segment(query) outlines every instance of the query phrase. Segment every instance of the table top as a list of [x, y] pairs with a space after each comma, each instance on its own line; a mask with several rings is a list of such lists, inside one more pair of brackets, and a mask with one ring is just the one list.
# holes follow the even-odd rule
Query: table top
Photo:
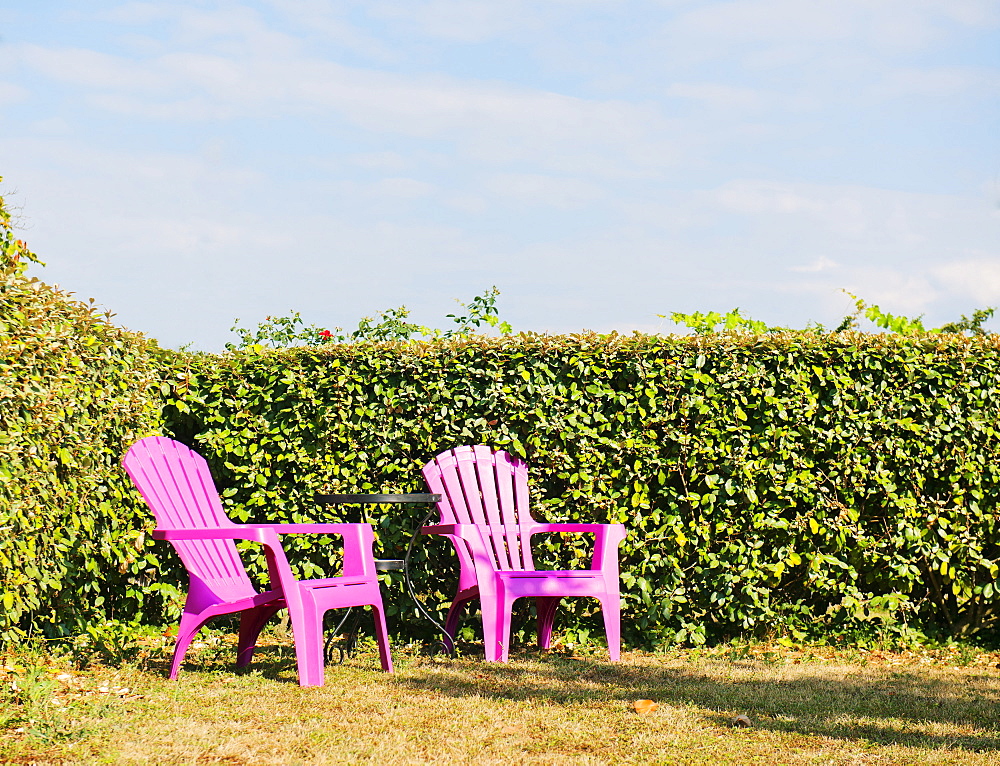
[[315, 501], [320, 504], [340, 504], [421, 503], [434, 503], [441, 499], [441, 494], [419, 493], [411, 494], [315, 494]]

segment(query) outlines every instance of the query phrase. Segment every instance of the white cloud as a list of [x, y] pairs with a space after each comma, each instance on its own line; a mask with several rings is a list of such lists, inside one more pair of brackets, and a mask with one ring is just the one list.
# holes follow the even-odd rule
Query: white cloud
[[379, 180], [366, 191], [370, 196], [409, 199], [414, 199], [428, 196], [435, 191], [435, 187], [431, 184], [410, 178], [400, 177], [392, 177]]
[[714, 83], [676, 83], [666, 88], [667, 95], [699, 101], [713, 108], [732, 109], [756, 109], [762, 107], [765, 103], [765, 96], [759, 91], [754, 89], [737, 87]]
[[852, 2], [825, 0], [803, 3], [792, 0], [732, 0], [728, 2], [705, 3], [683, 14], [671, 25], [675, 33], [696, 36], [700, 38], [709, 37], [717, 41], [774, 41], [832, 39], [841, 39], [848, 36], [854, 23]]
[[411, 161], [399, 153], [391, 151], [383, 151], [379, 152], [369, 152], [352, 155], [349, 160], [353, 164], [359, 167], [380, 170], [398, 172], [409, 166]]
[[840, 264], [825, 256], [820, 256], [807, 264], [790, 267], [790, 271], [805, 273], [814, 273], [828, 271], [838, 268]]
[[[772, 90], [769, 108], [829, 110], [832, 105], [870, 103], [874, 100], [910, 95], [936, 96], [988, 91], [983, 88], [996, 87], [996, 69], [983, 70], [957, 63], [941, 65], [933, 57], [914, 65], [914, 54], [935, 53], [952, 45], [962, 45], [966, 36], [1000, 27], [1000, 5], [988, 0], [924, 0], [809, 0], [732, 0], [728, 2], [699, 3], [663, 23], [654, 54], [661, 65], [652, 69], [658, 76], [664, 66], [670, 71], [684, 72], [683, 80], [693, 82], [690, 72], [705, 67], [719, 86]], [[719, 77], [717, 61], [739, 62], [738, 72], [727, 66]]]
[[143, 25], [162, 21], [185, 10], [182, 5], [162, 2], [126, 2], [116, 6], [103, 14], [105, 20], [121, 24], [134, 25]]
[[0, 81], [0, 104], [7, 105], [12, 104], [26, 100], [30, 95], [30, 91], [13, 83]]
[[461, 213], [473, 216], [477, 216], [490, 210], [490, 203], [486, 198], [478, 194], [465, 192], [467, 193], [449, 196], [444, 202], [452, 209]]
[[732, 0], [728, 2], [709, 2], [682, 14], [671, 26], [672, 33], [695, 38], [698, 43], [710, 38], [716, 45], [751, 42], [808, 45], [827, 42], [862, 44], [877, 50], [917, 50], [943, 35], [942, 22], [974, 26], [993, 26], [1000, 23], [1000, 9], [988, 0], [825, 0], [806, 2], [796, 0]]
[[[743, 215], [771, 226], [794, 227], [796, 231], [808, 226], [816, 235], [833, 236], [845, 247], [856, 247], [854, 241], [861, 240], [867, 246], [905, 247], [916, 253], [925, 253], [928, 247], [939, 247], [948, 240], [949, 228], [960, 228], [975, 233], [971, 242], [983, 243], [1000, 234], [1000, 218], [991, 211], [988, 199], [942, 194], [925, 194], [858, 186], [778, 182], [758, 180], [738, 180], [725, 183], [712, 193], [721, 209]], [[956, 251], [955, 247], [947, 247], [939, 256]]]
[[128, 61], [120, 57], [92, 50], [77, 48], [50, 48], [32, 44], [17, 45], [8, 53], [28, 67], [58, 82], [104, 90], [114, 89], [144, 92], [151, 95], [160, 93], [172, 84], [172, 79], [165, 74], [147, 66]]
[[931, 274], [953, 293], [971, 297], [978, 307], [986, 305], [1000, 305], [1000, 246], [991, 258], [984, 254], [978, 258], [939, 265], [931, 269]]
[[178, 2], [154, 2], [144, 3], [132, 2], [115, 8], [103, 15], [110, 22], [133, 27], [148, 27], [159, 37], [164, 37], [166, 46], [171, 49], [199, 48], [232, 55], [244, 55], [254, 51], [266, 56], [294, 55], [302, 46], [302, 42], [293, 36], [277, 31], [265, 21], [257, 10], [239, 3], [229, 3], [219, 8], [207, 10]]
[[599, 186], [581, 179], [561, 178], [539, 174], [515, 173], [496, 174], [486, 179], [485, 186], [491, 193], [520, 205], [526, 205], [534, 207], [551, 207], [563, 210], [571, 210], [583, 208], [606, 195]]
[[519, 0], [427, 0], [421, 2], [407, 0], [403, 2], [383, 0], [372, 4], [372, 11], [375, 16], [405, 23], [409, 29], [415, 28], [425, 35], [446, 40], [464, 43], [480, 42], [491, 38], [503, 36], [510, 32], [539, 26], [539, 8]]
[[678, 128], [651, 106], [611, 100], [599, 101], [507, 85], [462, 80], [441, 76], [406, 75], [355, 68], [316, 59], [241, 59], [205, 53], [175, 53], [140, 61], [77, 49], [48, 50], [27, 45], [19, 51], [25, 64], [53, 79], [89, 89], [90, 103], [113, 112], [155, 120], [199, 121], [271, 116], [277, 109], [284, 115], [323, 115], [345, 119], [362, 128], [391, 134], [453, 141], [478, 160], [500, 162], [543, 159], [553, 167], [579, 168], [598, 173], [646, 173], [674, 162], [677, 154], [670, 137]]
[[717, 192], [718, 201], [723, 208], [740, 213], [754, 215], [773, 215], [807, 217], [823, 223], [825, 228], [835, 229], [839, 234], [856, 237], [865, 235], [874, 223], [862, 197], [867, 195], [867, 190], [856, 189], [839, 189], [811, 185], [753, 181], [733, 181], [722, 186]]
[[33, 125], [33, 131], [40, 134], [49, 135], [67, 135], [73, 133], [73, 128], [70, 122], [61, 117], [54, 117], [37, 121]]
[[[941, 292], [935, 288], [927, 274], [892, 269], [863, 267], [855, 269], [846, 281], [845, 290], [862, 298], [868, 305], [877, 305], [885, 312], [903, 316], [914, 317], [925, 314], [935, 301], [942, 297]], [[933, 327], [934, 321], [928, 321], [928, 325]]]
[[925, 97], [938, 98], [966, 93], [981, 94], [1000, 92], [1000, 70], [988, 70], [979, 68], [950, 66], [951, 67], [897, 68], [887, 69], [883, 76], [873, 81], [866, 90], [869, 95], [881, 99], [912, 95]]

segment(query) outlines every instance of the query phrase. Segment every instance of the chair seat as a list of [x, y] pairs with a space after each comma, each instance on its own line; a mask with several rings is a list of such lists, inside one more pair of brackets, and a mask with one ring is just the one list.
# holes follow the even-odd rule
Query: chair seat
[[372, 581], [370, 577], [354, 577], [341, 576], [329, 578], [318, 578], [304, 581], [300, 581], [302, 587], [312, 590], [319, 590], [329, 588], [341, 588], [359, 585], [373, 585]]
[[606, 576], [604, 572], [589, 570], [500, 570], [495, 573], [501, 577], [513, 579], [523, 579], [527, 580], [556, 578], [561, 579], [598, 579]]
[[508, 595], [519, 598], [524, 597], [555, 597], [594, 596], [599, 593], [618, 592], [617, 579], [612, 583], [610, 588], [605, 584], [606, 576], [602, 573], [583, 573], [576, 571], [554, 571], [548, 570], [539, 572], [527, 571], [496, 572], [495, 576], [498, 581], [503, 583]]

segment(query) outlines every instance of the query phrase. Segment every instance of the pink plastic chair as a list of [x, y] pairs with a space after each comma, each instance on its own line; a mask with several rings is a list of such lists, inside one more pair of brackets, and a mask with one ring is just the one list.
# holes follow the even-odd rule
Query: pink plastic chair
[[[453, 641], [461, 614], [466, 604], [478, 596], [482, 607], [485, 659], [502, 662], [508, 661], [511, 610], [516, 598], [536, 598], [538, 647], [549, 648], [555, 611], [561, 597], [595, 597], [601, 602], [611, 662], [620, 657], [620, 609], [618, 547], [627, 534], [622, 524], [552, 524], [536, 522], [529, 513], [527, 473], [525, 462], [482, 445], [461, 447], [442, 453], [423, 467], [423, 473], [431, 492], [443, 495], [437, 506], [441, 516], [439, 525], [422, 528], [423, 533], [445, 535], [454, 543], [460, 562], [459, 586], [445, 623], [446, 632]], [[533, 534], [549, 532], [595, 533], [594, 555], [591, 569], [559, 571], [534, 569], [529, 542]]]
[[[324, 684], [323, 617], [328, 609], [369, 605], [373, 608], [377, 638], [383, 671], [393, 671], [381, 596], [372, 553], [373, 531], [369, 524], [234, 524], [225, 514], [205, 459], [185, 446], [168, 438], [154, 436], [138, 440], [124, 457], [124, 467], [156, 517], [158, 525], [152, 536], [172, 543], [189, 573], [190, 587], [178, 630], [170, 678], [175, 679], [189, 645], [203, 624], [220, 615], [241, 612], [236, 667], [249, 665], [257, 639], [266, 621], [281, 608], [288, 607], [293, 632], [300, 686], [320, 686]], [[343, 577], [298, 581], [293, 575], [277, 535], [300, 533], [342, 535], [344, 543]], [[234, 541], [251, 540], [264, 546], [272, 589], [259, 594], [250, 582]]]

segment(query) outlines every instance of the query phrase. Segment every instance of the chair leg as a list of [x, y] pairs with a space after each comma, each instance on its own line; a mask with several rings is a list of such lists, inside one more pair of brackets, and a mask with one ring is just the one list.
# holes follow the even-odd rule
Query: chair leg
[[267, 621], [282, 607], [279, 606], [269, 605], [243, 611], [241, 615], [237, 653], [236, 667], [241, 668], [249, 665], [253, 655], [257, 638]]
[[393, 673], [393, 667], [387, 628], [384, 616], [383, 608], [381, 604], [371, 604], [375, 626], [375, 633], [380, 655], [381, 665], [384, 672]]
[[485, 657], [487, 661], [507, 663], [509, 656], [509, 649], [512, 603], [502, 593], [498, 593], [495, 601], [491, 599], [482, 600], [484, 648]]
[[461, 617], [466, 605], [469, 603], [469, 599], [463, 600], [455, 599], [449, 610], [444, 626], [447, 640], [451, 645], [446, 647], [449, 651], [453, 651], [455, 646], [455, 640], [457, 636], [457, 628]]
[[617, 662], [620, 658], [620, 606], [621, 602], [620, 595], [616, 593], [600, 598], [609, 652], [610, 662]]
[[537, 623], [537, 644], [539, 649], [548, 649], [550, 646], [555, 613], [560, 600], [558, 597], [540, 597], [536, 599]]
[[323, 655], [322, 614], [315, 604], [309, 603], [312, 599], [303, 599], [306, 604], [288, 604], [290, 620], [292, 628], [297, 662], [299, 685], [303, 687], [324, 686], [324, 660]]
[[207, 620], [201, 618], [199, 614], [191, 612], [183, 612], [178, 628], [173, 658], [169, 676], [170, 679], [176, 679], [188, 647], [202, 626]]

